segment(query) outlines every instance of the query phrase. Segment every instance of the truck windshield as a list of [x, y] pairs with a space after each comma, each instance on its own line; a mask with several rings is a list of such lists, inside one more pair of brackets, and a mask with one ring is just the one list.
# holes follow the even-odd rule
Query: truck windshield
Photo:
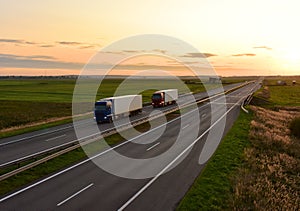
[[95, 110], [98, 111], [105, 111], [107, 109], [106, 105], [95, 105]]
[[156, 100], [160, 100], [161, 98], [161, 94], [153, 94], [152, 99]]

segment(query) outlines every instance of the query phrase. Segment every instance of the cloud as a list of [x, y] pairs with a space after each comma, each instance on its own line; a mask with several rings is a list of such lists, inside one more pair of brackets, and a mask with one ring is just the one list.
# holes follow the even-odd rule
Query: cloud
[[272, 50], [272, 48], [267, 46], [256, 46], [252, 48], [257, 49], [261, 49]]
[[56, 60], [56, 58], [52, 56], [40, 55], [35, 55], [31, 56], [27, 56], [24, 58], [35, 59], [45, 59], [52, 60]]
[[92, 43], [88, 43], [73, 41], [57, 41], [56, 43], [60, 45], [71, 46], [77, 47], [81, 49], [85, 49], [97, 47], [101, 46], [102, 45]]
[[128, 53], [140, 53], [142, 51], [134, 50], [122, 50], [123, 52]]
[[86, 46], [81, 46], [78, 48], [83, 49], [88, 49], [96, 47], [93, 45], [84, 45]]
[[55, 45], [45, 44], [38, 46], [44, 48], [55, 47]]
[[56, 60], [56, 58], [52, 56], [42, 55], [36, 55], [26, 56], [11, 54], [0, 54], [0, 57], [10, 58], [17, 59], [41, 59]]
[[85, 49], [97, 47], [101, 46], [99, 44], [87, 43], [72, 41], [57, 41], [53, 43], [39, 43], [25, 40], [19, 39], [10, 39], [2, 38], [1, 40], [0, 38], [0, 43], [14, 44], [16, 45], [29, 46], [33, 45], [34, 46], [45, 48], [55, 47], [59, 45], [65, 46], [69, 46], [81, 49]]
[[34, 55], [26, 56], [10, 54], [0, 54], [0, 68], [22, 68], [39, 69], [48, 70], [46, 69], [60, 70], [58, 71], [65, 70], [81, 70], [84, 66], [88, 69], [90, 74], [94, 74], [96, 75], [100, 74], [104, 74], [107, 70], [112, 69], [118, 70], [120, 74], [129, 72], [127, 71], [152, 70], [178, 71], [176, 72], [181, 73], [187, 70], [184, 65], [168, 64], [164, 65], [156, 64], [148, 64], [140, 63], [126, 64], [114, 66], [113, 64], [105, 63], [97, 63], [99, 64], [91, 63], [88, 64], [76, 62], [68, 62], [64, 61], [54, 60], [55, 58], [50, 56], [42, 55]]
[[112, 54], [116, 54], [120, 55], [121, 53], [121, 55], [125, 53], [121, 51], [103, 51], [102, 53]]
[[28, 41], [24, 41], [24, 44], [32, 45], [36, 45], [38, 43]]
[[83, 43], [72, 41], [59, 41], [56, 43], [63, 45], [79, 45], [83, 44]]
[[216, 54], [208, 53], [188, 53], [180, 57], [184, 57], [197, 58], [206, 58], [214, 56], [218, 56]]
[[57, 41], [56, 43], [60, 45], [75, 47], [81, 49], [88, 49], [97, 47], [101, 46], [99, 44], [87, 43], [80, 42], [74, 41]]
[[153, 49], [152, 51], [140, 50], [129, 50], [113, 51], [108, 51], [104, 53], [120, 54], [127, 53], [131, 54], [144, 53], [149, 53], [158, 52], [162, 54], [165, 54], [166, 52], [165, 50], [157, 49]]
[[164, 54], [168, 51], [160, 49], [159, 49], [155, 49], [152, 51], [158, 52]]
[[244, 53], [242, 54], [238, 54], [230, 55], [235, 57], [248, 56], [256, 56], [256, 54], [250, 53]]
[[23, 40], [11, 39], [0, 39], [0, 42], [3, 43], [15, 43], [20, 44], [25, 42]]
[[0, 54], [0, 67], [4, 67], [23, 68], [29, 68], [50, 69], [80, 69], [85, 65], [81, 63], [66, 62], [54, 60], [56, 58], [49, 56], [41, 55], [23, 56], [11, 54]]
[[0, 39], [0, 43], [5, 43], [16, 44], [31, 45], [36, 45], [37, 43], [35, 42], [27, 41], [19, 39]]
[[166, 65], [144, 64], [128, 64], [126, 65], [120, 65], [113, 67], [116, 69], [120, 70], [124, 69], [135, 70], [148, 70], [152, 69], [159, 70], [157, 69], [164, 70], [181, 70], [185, 68], [183, 65]]
[[[44, 69], [82, 69], [85, 63], [69, 62], [54, 60], [55, 58], [50, 56], [42, 55], [36, 55], [26, 56], [10, 54], [0, 54], [0, 68], [21, 68]], [[162, 65], [150, 64], [138, 63], [140, 64], [135, 64], [119, 65], [115, 66], [111, 64], [88, 64], [88, 68], [93, 69], [97, 72], [98, 70], [105, 69], [109, 69], [113, 68], [121, 71], [124, 70], [145, 70], [154, 69], [175, 70], [179, 70], [183, 69], [183, 66], [173, 65]]]

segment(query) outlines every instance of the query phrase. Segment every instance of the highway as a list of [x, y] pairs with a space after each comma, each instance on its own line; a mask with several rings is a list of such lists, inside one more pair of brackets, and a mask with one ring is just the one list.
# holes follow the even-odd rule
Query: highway
[[[2, 197], [0, 201], [0, 210], [13, 210], [17, 209], [28, 210], [119, 210], [174, 210], [181, 199], [204, 167], [206, 160], [200, 157], [207, 152], [208, 146], [213, 148], [217, 146], [209, 145], [208, 141], [214, 142], [209, 138], [211, 130], [215, 133], [220, 132], [222, 137], [229, 130], [240, 112], [240, 107], [247, 94], [259, 87], [259, 83], [253, 83], [226, 95], [226, 102], [220, 97], [212, 100], [208, 103], [199, 106], [199, 110], [192, 110], [184, 114], [185, 118], [177, 118], [167, 123], [164, 133], [154, 142], [147, 142], [151, 136], [155, 136], [161, 126], [154, 128], [140, 136], [120, 144], [109, 150], [103, 151], [95, 155], [92, 160], [88, 159], [68, 168], [40, 180], [28, 186]], [[122, 155], [144, 161], [137, 165], [126, 164], [121, 160], [113, 159], [115, 151]], [[96, 166], [104, 163], [109, 163], [110, 170], [106, 171]], [[160, 162], [155, 162], [155, 158], [166, 154]], [[149, 174], [149, 168], [154, 175], [148, 177], [141, 177]], [[107, 172], [117, 171], [122, 177]], [[174, 145], [178, 145], [171, 153], [167, 153]], [[211, 113], [212, 107], [216, 108], [212, 118]], [[64, 135], [55, 132], [55, 136]], [[201, 117], [199, 122], [195, 116]], [[14, 144], [2, 145], [8, 147]], [[135, 179], [129, 177], [136, 175]], [[45, 138], [53, 138], [49, 135]], [[20, 141], [15, 143], [24, 143]]]
[[[11, 137], [0, 139], [0, 167], [17, 161], [30, 156], [35, 155], [48, 150], [63, 146], [69, 143], [78, 143], [76, 135], [74, 131], [73, 124], [66, 124], [64, 125], [58, 126], [43, 130], [33, 132]], [[95, 126], [95, 121], [91, 118], [87, 120], [82, 120], [75, 123], [78, 125], [80, 125], [82, 130], [87, 130], [91, 129], [94, 124]], [[133, 116], [131, 119], [132, 121], [143, 118], [149, 116], [153, 110], [152, 106], [145, 106], [141, 115]], [[111, 124], [99, 124], [99, 131], [105, 131], [110, 130], [114, 128], [114, 124], [110, 123]], [[208, 96], [206, 92], [195, 94], [195, 99], [201, 99]], [[224, 89], [225, 91], [230, 89], [241, 84], [233, 84], [225, 86]], [[179, 103], [187, 100], [187, 96], [183, 95], [178, 99]], [[210, 96], [221, 91], [220, 89], [210, 90]], [[161, 108], [155, 109], [161, 111], [170, 109], [172, 106]], [[92, 132], [86, 132], [90, 134]]]

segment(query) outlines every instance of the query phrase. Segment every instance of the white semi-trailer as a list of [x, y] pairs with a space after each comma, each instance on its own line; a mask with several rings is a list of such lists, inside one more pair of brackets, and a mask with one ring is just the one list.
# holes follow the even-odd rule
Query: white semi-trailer
[[142, 96], [140, 95], [124, 95], [126, 96], [111, 97], [102, 99], [96, 102], [95, 103], [95, 107], [94, 111], [95, 119], [97, 123], [104, 122], [111, 122], [116, 119], [123, 116], [129, 115], [129, 116], [137, 114], [141, 112], [142, 110]]
[[178, 90], [176, 89], [167, 89], [165, 90], [160, 90], [155, 92], [152, 96], [152, 106], [154, 107], [158, 107], [165, 106], [171, 104], [175, 104], [178, 99]]

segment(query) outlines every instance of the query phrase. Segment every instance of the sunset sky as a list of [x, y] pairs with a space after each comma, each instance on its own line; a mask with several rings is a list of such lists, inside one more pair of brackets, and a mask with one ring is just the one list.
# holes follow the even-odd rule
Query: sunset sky
[[[150, 1], [138, 0], [117, 1], [89, 0], [82, 1], [76, 0], [66, 0], [62, 1], [52, 0], [26, 0], [22, 1], [12, 0], [8, 1], [0, 0], [0, 23], [1, 27], [0, 42], [0, 75], [65, 75], [78, 74], [91, 57], [102, 48], [120, 39], [140, 34], [160, 34], [174, 37], [188, 43], [196, 48], [205, 55], [218, 74], [222, 76], [261, 75], [300, 75], [300, 29], [299, 25], [300, 15], [300, 2], [296, 0], [277, 1], [277, 0], [177, 0], [164, 1], [154, 0]], [[153, 58], [150, 65], [162, 68], [168, 64], [162, 65]], [[133, 63], [126, 67], [134, 69], [139, 61], [134, 59]], [[128, 74], [128, 69], [123, 71], [119, 67], [117, 74]], [[122, 53], [128, 53], [126, 48]], [[193, 55], [195, 60], [200, 59]], [[163, 48], [157, 50], [163, 52]]]

